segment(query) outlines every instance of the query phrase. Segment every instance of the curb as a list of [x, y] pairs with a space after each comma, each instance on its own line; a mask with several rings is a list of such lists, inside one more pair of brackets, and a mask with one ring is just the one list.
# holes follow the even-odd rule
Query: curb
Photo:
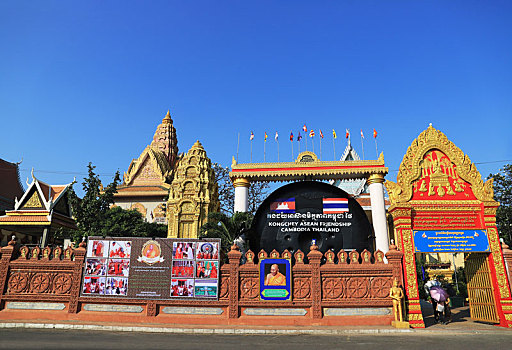
[[66, 330], [100, 331], [121, 332], [160, 333], [183, 334], [204, 334], [227, 335], [335, 335], [363, 335], [374, 334], [382, 335], [407, 334], [420, 336], [422, 335], [445, 334], [503, 334], [507, 329], [477, 330], [447, 329], [398, 329], [392, 328], [346, 329], [260, 329], [238, 328], [185, 328], [167, 327], [133, 326], [85, 324], [51, 323], [9, 322], [0, 322], [0, 329], [43, 329]]
[[267, 335], [271, 334], [276, 335], [343, 335], [366, 334], [385, 334], [416, 333], [417, 331], [410, 329], [255, 329], [233, 328], [182, 328], [160, 327], [124, 326], [95, 325], [87, 324], [38, 323], [29, 323], [5, 322], [0, 324], [0, 329], [5, 328], [42, 329], [69, 330], [106, 331], [121, 332], [167, 333], [182, 334], [198, 334], [237, 335]]

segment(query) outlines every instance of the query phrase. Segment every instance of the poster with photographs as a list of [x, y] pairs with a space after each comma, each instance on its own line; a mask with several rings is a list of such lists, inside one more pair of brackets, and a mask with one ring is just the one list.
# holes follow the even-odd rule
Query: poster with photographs
[[194, 279], [172, 279], [171, 282], [171, 297], [190, 297], [190, 298], [194, 297]]
[[120, 296], [127, 296], [128, 284], [128, 278], [112, 277], [107, 277], [106, 281], [105, 294], [105, 295], [122, 297]]
[[109, 251], [109, 258], [113, 258], [130, 259], [131, 253], [131, 241], [112, 241], [110, 242]]
[[82, 294], [90, 296], [91, 295], [104, 295], [106, 282], [106, 278], [104, 277], [84, 277], [84, 281], [83, 285]]
[[85, 274], [89, 276], [106, 276], [107, 268], [107, 259], [87, 258], [85, 262]]
[[117, 276], [128, 277], [129, 275], [129, 271], [130, 261], [127, 259], [107, 259], [109, 260], [108, 265], [108, 276]]
[[131, 240], [123, 240], [103, 239], [95, 237], [90, 237], [88, 242], [85, 262], [84, 267], [84, 273], [82, 289], [82, 295], [93, 296], [127, 296], [128, 278], [130, 274]]
[[173, 260], [179, 260], [183, 259], [192, 260], [194, 259], [194, 242], [179, 241], [177, 242], [173, 242]]
[[195, 288], [194, 292], [196, 297], [216, 298], [218, 294], [218, 281], [216, 280], [202, 280], [196, 279], [195, 282]]
[[218, 283], [220, 271], [220, 239], [210, 239], [206, 240], [194, 239], [162, 238], [132, 238], [114, 237], [116, 238], [89, 237], [84, 265], [83, 280], [81, 295], [111, 298], [135, 298], [161, 300], [179, 298], [187, 299], [192, 298], [218, 298]]
[[195, 277], [198, 278], [218, 279], [218, 267], [219, 262], [216, 260], [202, 260], [196, 262], [196, 273]]
[[197, 244], [196, 255], [196, 259], [199, 260], [203, 260], [201, 259], [208, 260], [212, 259], [214, 260], [218, 260], [219, 256], [219, 242], [198, 242]]
[[180, 277], [193, 278], [194, 276], [194, 261], [192, 260], [173, 260], [172, 265], [172, 277]]
[[107, 240], [92, 240], [88, 242], [87, 251], [87, 257], [106, 258], [108, 255], [109, 245], [109, 241]]

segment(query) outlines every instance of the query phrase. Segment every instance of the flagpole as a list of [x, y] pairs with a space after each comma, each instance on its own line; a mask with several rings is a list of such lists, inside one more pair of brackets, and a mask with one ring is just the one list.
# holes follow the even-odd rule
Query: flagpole
[[239, 151], [240, 137], [240, 133], [238, 133], [238, 137], [237, 148], [237, 162], [238, 164], [239, 156]]
[[320, 143], [320, 160], [322, 160], [322, 149], [321, 144], [322, 146], [322, 140], [321, 142], [322, 138], [321, 136], [319, 141]]
[[306, 132], [305, 136], [306, 150], [307, 151], [308, 150], [307, 143], [307, 136], [308, 136]]
[[363, 160], [365, 160], [364, 147], [363, 141], [363, 137], [361, 137], [362, 151], [363, 156]]
[[333, 149], [334, 161], [336, 161], [336, 157], [335, 146], [335, 139], [333, 136]]
[[278, 145], [277, 149], [278, 147], [278, 162], [280, 162], [279, 149], [279, 141], [275, 141], [277, 142], [277, 147]]
[[264, 142], [264, 162], [266, 162], [266, 139]]
[[250, 143], [250, 160], [252, 164], [252, 151], [253, 141], [251, 138]]
[[313, 154], [315, 152], [314, 147], [314, 140], [312, 136], [311, 140], [312, 139], [311, 143], [312, 143]]
[[375, 142], [376, 153], [377, 159], [379, 157], [377, 145], [377, 142], [376, 137], [374, 138]]
[[294, 158], [293, 144], [294, 138], [293, 140], [293, 135], [292, 132], [290, 138], [291, 138], [291, 142], [292, 158], [292, 162]]

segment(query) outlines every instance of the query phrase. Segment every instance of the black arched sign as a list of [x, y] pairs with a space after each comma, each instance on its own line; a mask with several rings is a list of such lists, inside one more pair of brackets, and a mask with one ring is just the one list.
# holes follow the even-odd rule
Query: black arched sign
[[259, 207], [254, 218], [249, 239], [250, 249], [256, 253], [263, 249], [269, 253], [274, 249], [281, 253], [286, 249], [293, 253], [299, 249], [307, 254], [314, 239], [320, 251], [325, 252], [332, 249], [337, 253], [341, 249], [349, 250], [354, 249], [360, 251], [364, 249], [369, 249], [369, 238], [372, 234], [371, 226], [365, 212], [356, 200], [352, 198], [344, 191], [327, 183], [312, 181], [305, 181], [286, 185], [273, 192]]

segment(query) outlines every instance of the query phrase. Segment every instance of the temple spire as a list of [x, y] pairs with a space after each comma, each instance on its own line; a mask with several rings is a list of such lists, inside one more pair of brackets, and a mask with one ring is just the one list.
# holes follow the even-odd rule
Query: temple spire
[[170, 110], [168, 110], [166, 115], [162, 121], [163, 124], [171, 124], [173, 123], [172, 119], [170, 115]]
[[155, 132], [151, 146], [155, 149], [161, 151], [164, 155], [171, 168], [173, 168], [177, 157], [178, 151], [177, 142], [176, 131], [173, 125], [173, 121], [170, 115], [170, 109], [165, 116]]

